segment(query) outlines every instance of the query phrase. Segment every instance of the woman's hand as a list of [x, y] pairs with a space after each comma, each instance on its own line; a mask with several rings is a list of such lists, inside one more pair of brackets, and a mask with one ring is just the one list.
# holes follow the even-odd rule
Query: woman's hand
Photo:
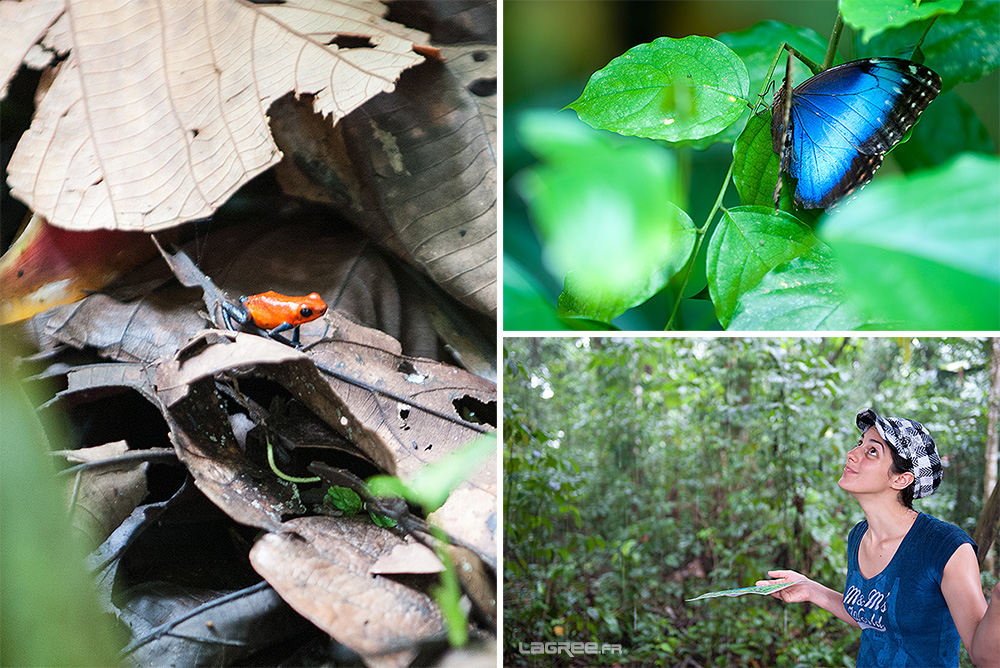
[[756, 582], [757, 586], [790, 582], [798, 583], [775, 592], [769, 595], [788, 603], [810, 602], [811, 586], [813, 582], [805, 576], [795, 571], [789, 570], [772, 570], [767, 573], [770, 577], [779, 578], [774, 580], [763, 580]]
[[851, 617], [844, 607], [842, 593], [829, 588], [795, 571], [789, 570], [775, 570], [768, 571], [768, 575], [779, 579], [758, 581], [756, 585], [776, 584], [786, 582], [796, 582], [794, 585], [775, 592], [770, 595], [787, 603], [793, 603], [810, 602], [819, 606], [851, 625], [858, 628], [858, 622]]

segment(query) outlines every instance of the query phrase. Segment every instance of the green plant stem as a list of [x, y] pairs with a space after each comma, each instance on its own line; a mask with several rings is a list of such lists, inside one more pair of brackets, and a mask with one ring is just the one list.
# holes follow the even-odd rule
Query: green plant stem
[[431, 534], [436, 540], [433, 549], [445, 569], [440, 575], [440, 581], [438, 585], [432, 588], [432, 595], [439, 607], [446, 622], [448, 639], [451, 647], [463, 647], [468, 641], [468, 620], [466, 615], [459, 605], [461, 590], [453, 560], [446, 549], [449, 539], [438, 527], [431, 525]]
[[272, 471], [280, 478], [293, 483], [312, 483], [321, 481], [320, 477], [315, 477], [301, 478], [290, 476], [279, 470], [274, 460], [273, 447], [268, 436], [265, 434], [265, 439], [267, 450], [268, 463]]
[[731, 161], [726, 177], [715, 202], [703, 226], [696, 228], [696, 242], [686, 269], [684, 280], [677, 294], [673, 309], [664, 330], [671, 330], [682, 299], [684, 290], [688, 284], [693, 267], [708, 229], [716, 213], [719, 209], [732, 177], [735, 161]]
[[[913, 52], [911, 52], [910, 60], [915, 60], [918, 52], [922, 46], [924, 40], [938, 18], [936, 14], [928, 24], [914, 48]], [[920, 58], [919, 62], [923, 63], [923, 58]]]
[[843, 22], [842, 15], [838, 11], [835, 22], [824, 58], [822, 68], [824, 70], [830, 68], [833, 63], [839, 41], [843, 28]]

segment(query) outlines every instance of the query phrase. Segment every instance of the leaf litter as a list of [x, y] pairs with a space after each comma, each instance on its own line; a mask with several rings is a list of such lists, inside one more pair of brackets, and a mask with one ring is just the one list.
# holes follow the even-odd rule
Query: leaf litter
[[[495, 319], [495, 47], [488, 45], [442, 53], [425, 47], [426, 35], [381, 20], [382, 5], [359, 1], [323, 4], [320, 15], [337, 5], [366, 24], [363, 30], [324, 22], [308, 39], [326, 41], [328, 70], [328, 88], [302, 69], [293, 94], [351, 134], [353, 143], [374, 142], [387, 152], [365, 157], [360, 172], [428, 170], [441, 155], [440, 189], [421, 206], [449, 211], [410, 231], [404, 180], [381, 192], [369, 183], [339, 211], [357, 224], [358, 203], [387, 198], [379, 242], [421, 270], [404, 275], [389, 267], [371, 244], [329, 231], [326, 235], [251, 233], [251, 225], [219, 252], [198, 256], [210, 275], [227, 279], [220, 289], [179, 252], [171, 274], [138, 271], [106, 291], [42, 312], [23, 328], [41, 352], [31, 361], [50, 365], [35, 377], [65, 378], [65, 385], [47, 405], [83, 409], [128, 397], [145, 429], [168, 433], [173, 452], [128, 440], [127, 452], [100, 453], [79, 472], [93, 478], [136, 468], [133, 458], [148, 453], [145, 477], [155, 481], [146, 499], [125, 497], [97, 536], [111, 533], [91, 557], [105, 606], [130, 628], [134, 638], [126, 653], [131, 663], [229, 663], [262, 651], [288, 628], [303, 628], [284, 600], [340, 643], [346, 655], [371, 665], [405, 665], [423, 648], [443, 639], [440, 615], [421, 581], [437, 570], [423, 560], [408, 571], [398, 556], [422, 547], [408, 535], [323, 514], [320, 489], [278, 479], [263, 452], [273, 438], [282, 470], [303, 471], [314, 458], [360, 471], [409, 477], [497, 425], [495, 383], [437, 360], [451, 354], [488, 376], [494, 361], [481, 342], [440, 348], [436, 333], [448, 321], [456, 340], [468, 332], [448, 309], [413, 292], [427, 274], [457, 299]], [[72, 229], [160, 229], [212, 212], [243, 182], [279, 159], [280, 132], [246, 107], [247, 91], [268, 89], [256, 102], [261, 111], [292, 88], [266, 87], [294, 71], [258, 49], [238, 66], [207, 69], [198, 48], [219, 36], [246, 47], [243, 18], [268, 25], [277, 12], [297, 12], [316, 3], [302, 0], [276, 5], [212, 2], [180, 40], [171, 41], [165, 71], [142, 70], [153, 61], [138, 54], [178, 22], [188, 3], [173, 3], [162, 13], [132, 13], [141, 3], [107, 12], [102, 3], [29, 0], [6, 28], [26, 19], [31, 36], [9, 40], [22, 63], [35, 68], [57, 62], [39, 91], [39, 111], [10, 168], [10, 183], [35, 212]], [[431, 519], [465, 546], [448, 546], [485, 635], [496, 634], [496, 458], [466, 478]], [[304, 349], [295, 350], [263, 337], [219, 329], [218, 305], [236, 295], [313, 281], [325, 275], [337, 294], [326, 317], [303, 326]], [[342, 116], [382, 91], [397, 88], [399, 72], [424, 60], [431, 57], [418, 81], [433, 94], [395, 100], [439, 140], [424, 155], [407, 128], [387, 126], [393, 106], [371, 106], [371, 124], [351, 130]], [[200, 103], [187, 78], [170, 71], [178, 44], [197, 74], [227, 85], [232, 95], [217, 106]], [[337, 576], [314, 587], [267, 566], [267, 554], [291, 554], [307, 542], [306, 564]], [[130, 55], [143, 61], [112, 92], [102, 62], [125, 51], [124, 40], [139, 49]], [[167, 127], [147, 120], [162, 104], [149, 82], [161, 79], [176, 111], [169, 142], [154, 133]], [[382, 609], [364, 610], [330, 593], [329, 582], [337, 589], [376, 587]], [[263, 30], [268, 46], [301, 46], [304, 13], [283, 22], [293, 37]], [[363, 615], [373, 612], [398, 621], [391, 635], [366, 637]], [[255, 261], [212, 265], [212, 259], [238, 255], [252, 238], [260, 247]], [[230, 85], [261, 61], [271, 67], [245, 88]], [[191, 540], [199, 538], [176, 564], [177, 538]], [[220, 570], [219, 552], [245, 556]], [[17, 66], [0, 59], [0, 72], [8, 83]], [[360, 561], [353, 552], [358, 542], [372, 547]], [[441, 101], [423, 121], [418, 106]], [[358, 78], [350, 74], [367, 66], [378, 73]], [[121, 29], [152, 15], [152, 25]], [[257, 609], [279, 616], [264, 623]], [[326, 540], [338, 530], [347, 538]], [[209, 245], [227, 237], [213, 233]]]
[[[164, 253], [184, 288], [164, 284], [138, 300], [121, 302], [103, 293], [37, 316], [30, 328], [45, 357], [64, 355], [69, 350], [98, 350], [105, 361], [95, 363], [59, 362], [53, 373], [65, 373], [73, 382], [59, 396], [62, 401], [80, 400], [99, 388], [127, 387], [154, 404], [162, 415], [176, 454], [202, 493], [236, 522], [267, 531], [250, 553], [253, 565], [295, 609], [371, 665], [408, 665], [421, 642], [441, 641], [444, 626], [435, 604], [421, 588], [394, 581], [434, 572], [425, 564], [415, 563], [412, 576], [386, 559], [411, 541], [387, 529], [349, 519], [310, 514], [316, 506], [307, 486], [289, 484], [271, 473], [262, 452], [264, 435], [290, 406], [297, 406], [296, 420], [335, 431], [371, 471], [398, 475], [404, 480], [495, 426], [495, 387], [492, 382], [438, 361], [404, 356], [397, 341], [331, 310], [302, 340], [306, 347], [300, 351], [264, 337], [211, 327], [220, 301], [232, 299], [182, 253]], [[478, 614], [495, 628], [496, 506], [495, 457], [471, 473], [431, 519], [467, 546], [450, 548]], [[180, 652], [173, 631], [134, 648], [135, 658], [157, 651]], [[304, 468], [308, 461], [293, 461], [313, 444], [284, 441], [283, 451], [292, 461], [281, 466]], [[367, 616], [373, 610], [395, 630], [390, 634], [376, 633]], [[355, 605], [356, 592], [374, 587], [372, 607]], [[333, 522], [348, 532], [312, 545]], [[303, 583], [302, 573], [311, 568], [330, 575]], [[250, 424], [240, 440], [234, 427], [236, 415]], [[286, 572], [280, 565], [299, 562], [305, 570]], [[370, 545], [363, 559], [356, 554], [357, 544]], [[283, 397], [277, 405], [266, 396]]]

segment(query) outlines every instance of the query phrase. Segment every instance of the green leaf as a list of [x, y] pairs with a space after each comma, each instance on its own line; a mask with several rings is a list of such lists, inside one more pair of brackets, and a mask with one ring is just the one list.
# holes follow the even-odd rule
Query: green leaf
[[519, 131], [531, 151], [548, 159], [548, 163], [520, 172], [515, 183], [529, 207], [540, 235], [544, 238], [544, 258], [551, 273], [565, 277], [560, 304], [561, 314], [607, 322], [661, 290], [688, 261], [696, 238], [693, 224], [679, 204], [683, 203], [674, 153], [661, 145], [587, 130], [585, 134], [568, 134], [563, 122], [550, 118], [547, 122], [566, 138], [565, 142], [544, 131], [543, 120], [536, 116], [523, 118]]
[[[624, 257], [598, 270], [591, 268], [581, 268], [567, 272], [563, 291], [559, 297], [559, 310], [562, 315], [587, 318], [608, 322], [631, 308], [644, 302], [663, 288], [675, 274], [685, 266], [694, 247], [696, 234], [693, 222], [686, 213], [671, 203], [666, 203], [659, 218], [661, 243], [642, 254], [637, 247], [635, 259], [630, 262]], [[651, 250], [659, 250], [658, 257], [651, 254]]]
[[535, 110], [523, 112], [516, 120], [517, 137], [526, 149], [541, 162], [576, 161], [582, 155], [592, 151], [605, 151], [634, 142], [607, 132], [597, 132], [569, 113], [555, 113], [549, 110]]
[[779, 157], [773, 150], [771, 127], [771, 114], [769, 110], [750, 117], [743, 131], [737, 139], [733, 149], [734, 161], [733, 180], [740, 195], [740, 203], [745, 206], [769, 206], [773, 201], [773, 192], [778, 176]]
[[546, 294], [542, 285], [515, 260], [505, 253], [503, 257], [503, 288], [504, 292], [503, 327], [506, 331], [529, 330], [558, 330], [569, 329], [559, 317], [554, 301]]
[[369, 478], [366, 482], [372, 494], [377, 497], [397, 497], [402, 498], [419, 503], [414, 497], [415, 496], [408, 486], [401, 480], [394, 476], [385, 476], [381, 475]]
[[900, 54], [908, 57], [913, 45], [924, 39], [921, 50], [925, 57], [925, 63], [941, 76], [944, 90], [948, 91], [960, 83], [976, 82], [994, 72], [1000, 64], [1000, 50], [997, 46], [996, 36], [1000, 30], [1000, 3], [988, 1], [984, 2], [965, 2], [957, 13], [938, 16], [931, 30], [925, 34], [927, 22], [912, 23], [903, 28], [890, 30], [875, 37], [866, 44], [861, 41], [861, 33], [855, 32], [853, 51], [858, 58]]
[[750, 331], [759, 330], [789, 331], [850, 330], [872, 327], [871, 323], [859, 315], [858, 309], [849, 302], [841, 286], [833, 256], [829, 249], [818, 243], [809, 255], [795, 259], [767, 273], [757, 285], [740, 296], [729, 329]]
[[375, 496], [401, 496], [410, 502], [421, 506], [428, 514], [438, 509], [458, 485], [477, 471], [496, 446], [496, 438], [494, 434], [487, 434], [477, 438], [461, 448], [437, 461], [427, 465], [418, 471], [407, 484], [392, 476], [376, 476], [368, 480], [369, 487]]
[[729, 325], [741, 296], [759, 283], [768, 272], [794, 258], [808, 254], [817, 242], [811, 230], [791, 215], [784, 212], [775, 213], [773, 208], [753, 206], [733, 208], [725, 212], [709, 243], [707, 262], [709, 288], [719, 321], [725, 326]]
[[377, 525], [384, 528], [394, 528], [397, 524], [396, 520], [380, 514], [374, 513], [369, 513], [371, 520]]
[[323, 501], [327, 505], [342, 511], [348, 514], [354, 514], [359, 513], [362, 509], [363, 503], [359, 495], [353, 490], [343, 487], [329, 487]]
[[1000, 197], [1000, 159], [976, 154], [963, 154], [943, 167], [914, 174], [908, 177], [884, 178], [869, 185], [856, 200], [827, 219], [818, 233], [835, 251], [844, 267], [845, 285], [860, 306], [903, 329], [956, 330], [995, 330], [1000, 328], [1000, 230], [997, 214]]
[[900, 28], [909, 24], [941, 14], [955, 14], [962, 6], [962, 0], [941, 0], [919, 3], [908, 0], [840, 0], [839, 8], [845, 23], [856, 30], [863, 31], [862, 39], [865, 43], [875, 36], [891, 28]]
[[661, 37], [649, 44], [642, 44], [632, 48], [592, 76], [580, 98], [568, 106], [577, 112], [581, 120], [595, 128], [609, 130], [622, 134], [671, 141], [692, 140], [717, 134], [737, 120], [745, 107], [749, 88], [749, 78], [745, 65], [730, 49], [720, 42], [706, 37], [691, 36], [681, 39]]

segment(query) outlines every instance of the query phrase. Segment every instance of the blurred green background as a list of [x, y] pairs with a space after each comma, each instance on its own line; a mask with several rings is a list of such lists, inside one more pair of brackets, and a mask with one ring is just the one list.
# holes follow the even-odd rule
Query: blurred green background
[[[511, 178], [536, 161], [519, 142], [517, 128], [524, 113], [543, 111], [577, 123], [574, 111], [561, 109], [578, 98], [591, 75], [630, 48], [663, 36], [681, 38], [690, 35], [716, 36], [724, 32], [742, 31], [761, 21], [772, 20], [813, 29], [828, 39], [837, 14], [837, 2], [831, 0], [730, 2], [721, 0], [683, 2], [631, 0], [506, 0], [502, 3], [503, 59], [504, 279], [505, 286], [530, 281], [543, 293], [536, 316], [550, 309], [561, 291], [563, 276], [550, 273], [543, 264], [542, 248], [523, 201]], [[705, 150], [685, 147], [678, 149], [678, 161], [690, 174], [687, 211], [698, 227], [705, 221], [732, 159], [732, 145], [716, 144]], [[974, 108], [996, 146], [1000, 135], [1000, 74], [994, 72], [976, 83], [959, 85], [954, 91]], [[630, 330], [662, 329], [671, 301], [663, 292], [615, 320], [613, 325]], [[709, 301], [704, 312], [683, 311], [677, 328], [696, 329], [718, 328]], [[705, 243], [683, 296], [696, 295], [705, 288]], [[859, 36], [846, 26], [838, 48], [843, 60], [853, 60]], [[547, 321], [541, 317], [530, 318], [533, 330], [563, 328], [553, 314]], [[517, 322], [511, 305], [505, 298], [504, 329], [530, 329]], [[732, 207], [739, 202], [735, 189], [730, 187], [722, 204]], [[897, 170], [891, 159], [887, 159], [879, 174]]]

